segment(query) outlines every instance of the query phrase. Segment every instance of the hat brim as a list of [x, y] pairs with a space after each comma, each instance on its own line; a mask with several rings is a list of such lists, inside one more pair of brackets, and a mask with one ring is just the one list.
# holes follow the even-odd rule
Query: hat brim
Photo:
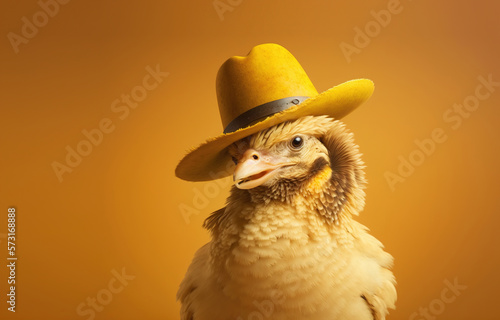
[[177, 177], [189, 181], [207, 181], [222, 178], [232, 174], [232, 162], [226, 148], [236, 141], [283, 122], [295, 120], [304, 116], [315, 116], [326, 115], [336, 119], [341, 119], [367, 100], [373, 94], [374, 86], [373, 81], [366, 79], [356, 79], [340, 84], [283, 111], [272, 115], [261, 121], [249, 126], [227, 134], [223, 134], [209, 139], [198, 147], [190, 151], [178, 164], [175, 171]]

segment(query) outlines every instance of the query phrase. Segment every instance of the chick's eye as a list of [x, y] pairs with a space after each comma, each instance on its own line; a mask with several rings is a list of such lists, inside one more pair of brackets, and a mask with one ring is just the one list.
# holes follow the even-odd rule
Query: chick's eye
[[304, 140], [299, 136], [295, 136], [291, 141], [291, 147], [294, 149], [299, 149], [303, 146], [304, 142]]
[[238, 163], [238, 160], [234, 157], [231, 157], [231, 158], [235, 165], [239, 164]]

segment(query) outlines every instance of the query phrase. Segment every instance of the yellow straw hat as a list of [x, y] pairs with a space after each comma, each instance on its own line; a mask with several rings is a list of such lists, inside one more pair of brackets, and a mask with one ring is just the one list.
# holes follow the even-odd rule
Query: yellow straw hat
[[187, 181], [204, 181], [218, 179], [232, 174], [232, 162], [226, 147], [237, 141], [267, 128], [286, 121], [295, 120], [301, 117], [311, 115], [315, 116], [326, 115], [339, 119], [348, 114], [371, 96], [374, 89], [373, 81], [365, 79], [351, 80], [329, 89], [319, 94], [298, 62], [288, 50], [276, 44], [262, 44], [253, 48], [246, 57], [236, 56], [230, 58], [221, 67], [217, 75], [216, 89], [220, 114], [224, 131], [221, 135], [209, 139], [191, 151], [181, 160], [176, 169], [176, 176]]

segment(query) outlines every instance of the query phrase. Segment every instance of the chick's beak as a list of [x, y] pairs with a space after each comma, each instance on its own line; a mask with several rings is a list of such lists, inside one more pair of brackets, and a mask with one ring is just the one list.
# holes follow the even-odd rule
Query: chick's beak
[[250, 189], [261, 185], [274, 176], [278, 168], [293, 165], [287, 158], [268, 154], [264, 152], [253, 149], [247, 149], [239, 160], [234, 172], [233, 177], [236, 187], [243, 189]]

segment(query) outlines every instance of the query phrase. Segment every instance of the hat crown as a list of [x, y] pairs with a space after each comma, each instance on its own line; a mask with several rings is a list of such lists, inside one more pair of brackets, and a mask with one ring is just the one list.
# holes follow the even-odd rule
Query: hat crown
[[316, 96], [318, 93], [312, 83], [299, 63], [288, 50], [277, 44], [262, 44], [253, 48], [246, 57], [236, 56], [229, 58], [221, 67], [217, 75], [216, 88], [220, 115], [224, 129], [236, 118], [247, 111], [264, 104], [277, 100], [295, 96], [310, 97]]

